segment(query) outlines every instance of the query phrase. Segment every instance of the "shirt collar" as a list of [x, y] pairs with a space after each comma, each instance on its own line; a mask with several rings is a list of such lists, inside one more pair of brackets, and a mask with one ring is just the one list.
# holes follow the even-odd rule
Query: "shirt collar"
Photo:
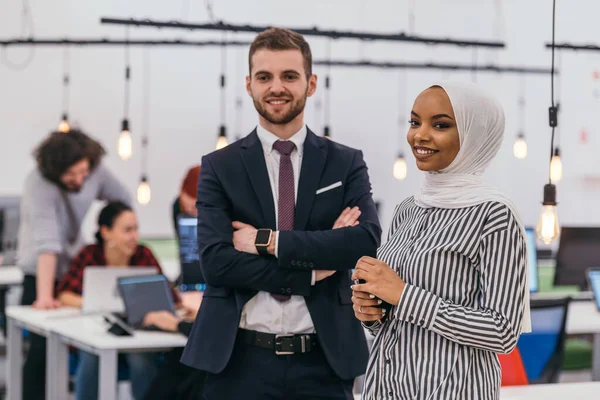
[[[274, 142], [281, 139], [275, 135], [264, 128], [259, 124], [256, 129], [258, 137], [265, 153], [268, 154], [272, 153]], [[294, 134], [289, 140], [293, 142], [295, 145], [299, 155], [302, 156], [303, 152], [303, 146], [306, 139], [307, 133], [307, 128], [305, 124], [303, 124], [299, 131]]]

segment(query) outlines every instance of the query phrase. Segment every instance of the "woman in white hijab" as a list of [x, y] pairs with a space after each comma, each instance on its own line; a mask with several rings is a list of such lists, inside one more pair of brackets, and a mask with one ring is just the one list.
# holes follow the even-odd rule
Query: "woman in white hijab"
[[419, 169], [427, 173], [420, 193], [407, 199], [396, 207], [386, 243], [378, 251], [378, 258], [363, 257], [357, 264], [353, 277], [357, 283], [352, 287], [355, 316], [376, 336], [366, 373], [363, 400], [396, 399], [498, 399], [502, 374], [496, 354], [512, 352], [521, 333], [530, 331], [526, 243], [523, 225], [512, 202], [496, 189], [484, 183], [482, 175], [500, 148], [504, 133], [504, 112], [497, 101], [472, 83], [442, 83], [425, 89], [414, 102], [407, 138]]

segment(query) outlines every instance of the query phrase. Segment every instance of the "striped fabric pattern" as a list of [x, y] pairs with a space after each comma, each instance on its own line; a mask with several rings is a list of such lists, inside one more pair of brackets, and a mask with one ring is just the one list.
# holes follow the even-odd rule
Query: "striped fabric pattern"
[[368, 327], [375, 338], [366, 374], [362, 400], [400, 399], [456, 399], [477, 400], [498, 399], [501, 379], [500, 367], [496, 353], [508, 353], [515, 347], [520, 334], [526, 281], [526, 241], [509, 208], [502, 203], [490, 202], [467, 208], [454, 209], [423, 208], [416, 206], [411, 196], [396, 208], [386, 243], [378, 251], [378, 258], [394, 268], [407, 284], [398, 305], [392, 309], [385, 321]]

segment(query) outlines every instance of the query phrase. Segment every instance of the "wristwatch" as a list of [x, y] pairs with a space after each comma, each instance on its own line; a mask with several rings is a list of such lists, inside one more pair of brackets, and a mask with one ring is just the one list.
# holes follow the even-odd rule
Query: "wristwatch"
[[272, 233], [272, 229], [258, 229], [257, 234], [255, 241], [255, 246], [260, 256], [261, 255], [269, 255], [267, 249], [271, 242]]

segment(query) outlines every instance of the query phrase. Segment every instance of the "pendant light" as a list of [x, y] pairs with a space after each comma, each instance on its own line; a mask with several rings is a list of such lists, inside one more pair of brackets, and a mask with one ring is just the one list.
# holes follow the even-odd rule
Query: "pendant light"
[[555, 147], [554, 150], [553, 155], [551, 159], [550, 166], [550, 174], [552, 182], [559, 182], [562, 178], [563, 171], [562, 162], [560, 156], [560, 152], [558, 147]]
[[525, 159], [528, 153], [528, 149], [524, 134], [525, 126], [525, 77], [522, 75], [521, 79], [519, 100], [518, 104], [519, 124], [519, 132], [516, 138], [515, 142], [513, 146], [513, 150], [514, 156], [518, 159]]
[[150, 114], [149, 110], [150, 100], [150, 70], [149, 51], [145, 46], [144, 51], [144, 67], [143, 104], [143, 122], [142, 131], [141, 154], [141, 176], [140, 183], [137, 189], [137, 200], [140, 205], [147, 205], [151, 200], [151, 190], [148, 178], [147, 168], [148, 150], [149, 122]]
[[[129, 108], [130, 80], [129, 44], [126, 44], [125, 49], [125, 77], [124, 100], [124, 117], [121, 126], [121, 132], [118, 141], [118, 155], [123, 160], [128, 160], [132, 158], [133, 152], [133, 146], [130, 131], [130, 127], [128, 118]], [[129, 31], [126, 27], [126, 41], [129, 42]]]
[[63, 78], [63, 112], [61, 120], [58, 127], [58, 131], [64, 133], [68, 133], [70, 130], [70, 125], [68, 121], [69, 92], [69, 50], [67, 45], [64, 50], [63, 69], [64, 69]]
[[223, 33], [223, 36], [221, 48], [221, 65], [220, 86], [221, 90], [220, 97], [220, 104], [221, 108], [220, 113], [221, 124], [220, 124], [216, 146], [216, 150], [220, 150], [228, 145], [227, 137], [226, 133], [225, 118], [226, 107], [225, 102], [226, 72], [227, 53], [227, 49], [224, 43], [226, 38], [225, 33]]
[[[556, 187], [553, 183], [551, 174], [550, 172], [549, 183], [544, 186], [542, 207], [542, 211], [540, 217], [536, 230], [536, 234], [541, 241], [547, 245], [557, 240], [560, 235], [560, 230], [557, 210], [556, 209], [557, 204]], [[553, 157], [555, 128], [558, 124], [557, 112], [557, 108], [554, 104], [554, 79], [555, 25], [555, 16], [556, 0], [553, 0], [552, 19], [552, 46], [551, 89], [551, 105], [549, 109], [549, 124], [552, 129], [551, 144], [550, 148], [551, 152], [551, 158]]]

